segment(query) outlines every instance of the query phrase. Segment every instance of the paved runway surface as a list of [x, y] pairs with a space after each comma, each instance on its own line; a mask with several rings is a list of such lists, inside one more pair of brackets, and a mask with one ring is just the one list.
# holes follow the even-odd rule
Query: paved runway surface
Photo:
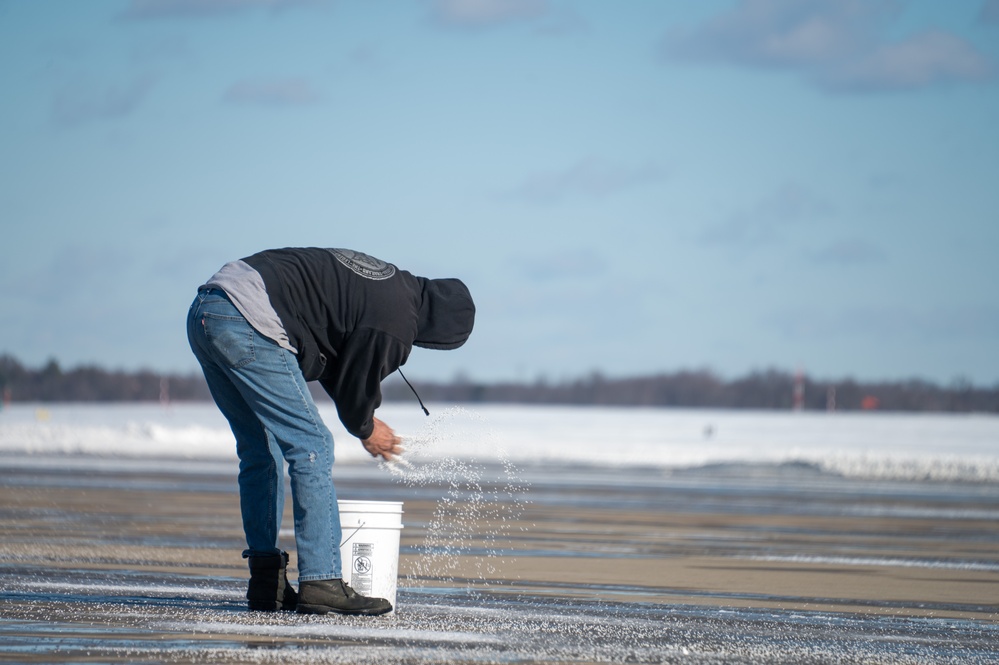
[[718, 466], [683, 472], [576, 468], [442, 467], [417, 480], [396, 477], [372, 465], [343, 465], [335, 470], [340, 498], [405, 501], [398, 612], [374, 619], [250, 613], [244, 610], [245, 566], [234, 471], [222, 462], [27, 457], [0, 457], [0, 662], [517, 663], [999, 663], [999, 489], [993, 484], [848, 480], [799, 466]]

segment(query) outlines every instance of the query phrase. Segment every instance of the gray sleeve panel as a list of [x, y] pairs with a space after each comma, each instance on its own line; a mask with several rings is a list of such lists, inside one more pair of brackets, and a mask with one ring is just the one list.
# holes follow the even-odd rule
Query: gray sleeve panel
[[222, 289], [250, 325], [262, 335], [276, 342], [279, 346], [297, 354], [298, 350], [291, 345], [285, 328], [277, 313], [272, 306], [262, 276], [248, 264], [240, 259], [226, 264], [206, 282], [205, 286]]

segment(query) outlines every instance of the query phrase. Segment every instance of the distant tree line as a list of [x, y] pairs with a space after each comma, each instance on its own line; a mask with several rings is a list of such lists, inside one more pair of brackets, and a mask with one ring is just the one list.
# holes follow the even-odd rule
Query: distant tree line
[[106, 402], [137, 401], [194, 401], [211, 399], [206, 382], [201, 374], [161, 374], [146, 370], [132, 372], [122, 371], [111, 371], [94, 366], [82, 366], [64, 371], [54, 359], [37, 369], [26, 368], [10, 355], [0, 355], [0, 391], [5, 401], [38, 402]]
[[[861, 410], [876, 409], [895, 411], [999, 412], [999, 384], [989, 388], [974, 386], [965, 380], [956, 380], [946, 387], [918, 379], [889, 382], [862, 382], [851, 379], [833, 380], [818, 380], [779, 370], [756, 371], [740, 378], [724, 380], [708, 370], [682, 371], [627, 378], [608, 378], [598, 373], [582, 378], [557, 382], [539, 380], [532, 383], [516, 382], [483, 383], [460, 379], [445, 383], [419, 383], [416, 387], [424, 401], [675, 407], [703, 407], [749, 409]], [[386, 399], [415, 399], [407, 386], [399, 381], [385, 386]]]
[[[893, 411], [999, 412], [999, 384], [992, 387], [978, 387], [959, 379], [945, 386], [918, 379], [888, 382], [862, 382], [851, 379], [819, 380], [779, 370], [759, 371], [728, 381], [707, 370], [682, 371], [627, 378], [609, 378], [595, 372], [586, 377], [554, 382], [542, 379], [531, 382], [479, 382], [460, 377], [447, 382], [413, 381], [423, 401], [462, 403], [496, 403], [768, 409], [842, 410], [877, 409]], [[42, 402], [199, 401], [212, 399], [201, 373], [163, 374], [150, 371], [111, 371], [90, 365], [63, 370], [54, 359], [39, 368], [27, 368], [10, 355], [0, 355], [0, 391], [5, 401]], [[416, 400], [408, 386], [394, 376], [382, 386], [385, 401]], [[313, 382], [313, 394], [320, 400], [329, 400], [322, 389]]]

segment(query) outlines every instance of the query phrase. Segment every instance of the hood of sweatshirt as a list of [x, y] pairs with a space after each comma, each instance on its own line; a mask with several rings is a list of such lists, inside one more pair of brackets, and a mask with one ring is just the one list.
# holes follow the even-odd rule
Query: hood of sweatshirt
[[456, 349], [465, 343], [472, 331], [474, 323], [475, 307], [467, 287], [458, 279], [449, 278], [445, 279], [428, 279], [424, 281], [417, 335], [413, 343], [417, 347], [442, 350]]

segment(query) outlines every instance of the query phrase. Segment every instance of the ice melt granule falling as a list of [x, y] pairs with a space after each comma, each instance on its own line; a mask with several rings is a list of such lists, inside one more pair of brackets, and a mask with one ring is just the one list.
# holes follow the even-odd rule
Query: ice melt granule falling
[[435, 509], [417, 558], [406, 578], [407, 586], [422, 586], [429, 580], [448, 582], [465, 581], [469, 586], [495, 584], [511, 544], [512, 532], [526, 529], [521, 520], [526, 504], [527, 485], [519, 478], [517, 470], [507, 457], [495, 434], [482, 424], [482, 416], [460, 407], [452, 407], [435, 416], [419, 433], [404, 438], [405, 452], [394, 461], [380, 463], [406, 486], [421, 488], [436, 499]]

